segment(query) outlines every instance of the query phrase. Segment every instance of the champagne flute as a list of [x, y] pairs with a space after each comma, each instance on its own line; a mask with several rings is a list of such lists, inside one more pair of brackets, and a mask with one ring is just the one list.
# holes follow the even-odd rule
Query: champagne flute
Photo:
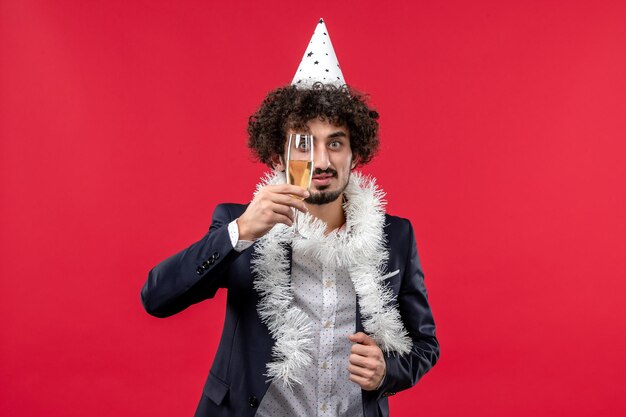
[[[298, 186], [306, 190], [310, 187], [312, 178], [313, 164], [313, 137], [311, 134], [299, 133], [291, 133], [289, 137], [287, 152], [287, 164], [286, 171], [287, 181], [289, 184]], [[299, 235], [298, 226], [298, 210], [294, 208], [294, 214], [293, 233]]]

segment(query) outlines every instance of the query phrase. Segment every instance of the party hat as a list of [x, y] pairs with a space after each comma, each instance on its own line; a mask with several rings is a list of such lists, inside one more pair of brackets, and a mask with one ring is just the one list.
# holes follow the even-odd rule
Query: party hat
[[293, 79], [291, 84], [303, 88], [309, 88], [316, 82], [321, 82], [325, 84], [333, 84], [339, 86], [343, 86], [345, 81], [330, 39], [324, 20], [320, 19], [317, 25]]

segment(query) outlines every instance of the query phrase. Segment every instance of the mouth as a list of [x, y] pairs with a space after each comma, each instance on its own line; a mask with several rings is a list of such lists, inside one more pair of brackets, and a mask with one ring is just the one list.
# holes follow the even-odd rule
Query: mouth
[[323, 174], [317, 174], [312, 176], [312, 183], [316, 186], [325, 186], [329, 185], [334, 177], [334, 174], [325, 173]]

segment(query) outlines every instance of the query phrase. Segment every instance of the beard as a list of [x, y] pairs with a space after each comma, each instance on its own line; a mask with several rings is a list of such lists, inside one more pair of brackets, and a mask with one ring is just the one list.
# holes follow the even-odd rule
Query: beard
[[342, 194], [344, 190], [337, 190], [333, 191], [320, 191], [316, 193], [311, 193], [309, 198], [306, 198], [304, 201], [309, 204], [317, 205], [321, 205], [330, 203], [337, 200]]
[[[327, 191], [328, 186], [324, 186], [320, 188], [315, 192], [310, 191], [310, 196], [304, 200], [307, 204], [321, 205], [330, 203], [336, 201], [343, 193], [348, 184], [348, 181], [350, 173], [348, 173], [348, 177], [343, 185], [340, 189]], [[337, 178], [337, 171], [333, 169], [329, 168], [325, 170], [316, 169], [312, 175], [327, 174], [331, 174], [333, 178]]]

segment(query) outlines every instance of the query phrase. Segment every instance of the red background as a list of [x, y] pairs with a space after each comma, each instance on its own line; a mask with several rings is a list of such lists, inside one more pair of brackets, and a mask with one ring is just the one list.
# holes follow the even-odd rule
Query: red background
[[626, 268], [626, 5], [622, 1], [440, 2], [286, 2], [62, 1], [4, 0], [0, 4], [0, 318], [0, 413], [4, 416], [192, 416], [216, 347], [224, 314], [224, 294], [164, 321], [147, 316], [140, 305], [139, 291], [151, 266], [203, 236], [216, 203], [248, 200], [264, 166], [253, 161], [245, 146], [247, 119], [270, 89], [290, 81], [320, 15], [325, 18], [347, 81], [372, 95], [372, 104], [380, 111], [382, 147], [379, 157], [363, 170], [376, 176], [388, 194], [390, 212], [410, 218], [414, 224], [442, 346], [441, 362], [413, 389], [391, 398], [393, 416], [626, 416], [626, 310], [624, 303]]

